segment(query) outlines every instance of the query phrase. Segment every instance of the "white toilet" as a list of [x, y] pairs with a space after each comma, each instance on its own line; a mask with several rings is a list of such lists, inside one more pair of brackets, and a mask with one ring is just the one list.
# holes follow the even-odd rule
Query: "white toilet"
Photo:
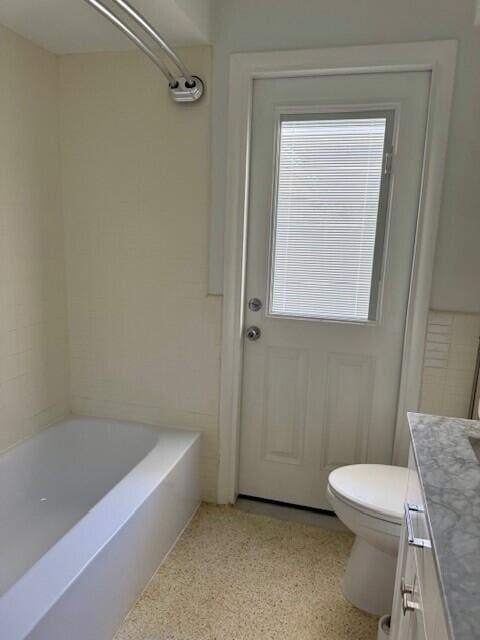
[[343, 580], [343, 591], [346, 598], [356, 607], [379, 616], [391, 612], [397, 553], [403, 516], [403, 509], [406, 493], [408, 469], [401, 467], [371, 464], [360, 464], [338, 468], [329, 475], [327, 494], [330, 502], [337, 516], [356, 536]]

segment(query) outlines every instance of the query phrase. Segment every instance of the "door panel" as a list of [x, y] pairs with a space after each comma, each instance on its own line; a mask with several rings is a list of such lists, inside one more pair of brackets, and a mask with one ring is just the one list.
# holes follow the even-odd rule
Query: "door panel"
[[265, 399], [262, 429], [263, 433], [263, 460], [284, 463], [302, 464], [306, 408], [306, 388], [308, 377], [308, 354], [303, 350], [281, 347], [270, 346], [267, 350], [266, 357], [266, 368], [263, 394]]
[[342, 354], [329, 354], [327, 366], [327, 390], [325, 404], [325, 412], [322, 454], [321, 459], [321, 470], [332, 470], [340, 466], [366, 461], [369, 428], [371, 416], [371, 406], [375, 372], [375, 360], [369, 356]]
[[[246, 269], [246, 300], [257, 296], [264, 304], [258, 312], [245, 308], [245, 326], [258, 325], [263, 334], [255, 343], [245, 339], [243, 381], [239, 487], [242, 494], [329, 509], [325, 491], [329, 472], [337, 466], [359, 462], [391, 463], [406, 312], [417, 215], [430, 81], [428, 72], [395, 73], [256, 80], [254, 85]], [[269, 314], [270, 274], [276, 191], [279, 113], [288, 113], [289, 120], [319, 114], [325, 119], [362, 114], [394, 112], [391, 132], [394, 150], [393, 172], [378, 200], [388, 205], [383, 223], [376, 228], [376, 246], [382, 246], [383, 256], [372, 270], [372, 278], [379, 278], [376, 308], [365, 321], [321, 320]], [[330, 196], [336, 185], [336, 168], [331, 166], [328, 152], [313, 156], [314, 167], [308, 176], [304, 192], [296, 187], [306, 203], [298, 218], [295, 201], [291, 206], [291, 219], [284, 217], [282, 231], [296, 242], [302, 236], [312, 275], [333, 268], [336, 279], [344, 261], [349, 264], [346, 277], [355, 277], [344, 244], [353, 238], [352, 251], [363, 248], [354, 234], [360, 220], [359, 233], [373, 233], [358, 209], [364, 205], [354, 189], [364, 174], [355, 173], [350, 199], [348, 180], [340, 183], [338, 198]], [[315, 305], [315, 281], [310, 288], [309, 274], [295, 272], [288, 257], [282, 263], [281, 276], [293, 277], [294, 287], [284, 287], [285, 295], [307, 295]], [[292, 186], [298, 177], [295, 161], [301, 169], [310, 159], [308, 153], [303, 158], [301, 144], [291, 165]], [[350, 171], [348, 145], [338, 156], [339, 171]], [[303, 224], [314, 224], [312, 233], [297, 233]], [[350, 295], [350, 288], [341, 282], [338, 295]], [[317, 289], [327, 296], [336, 291], [334, 287]], [[323, 258], [333, 245], [332, 262]], [[316, 144], [313, 136], [305, 136], [305, 144]], [[345, 259], [336, 259], [336, 250], [344, 251]], [[302, 280], [298, 290], [294, 289], [297, 274]], [[291, 250], [287, 241], [281, 251]], [[365, 147], [359, 149], [365, 159]]]

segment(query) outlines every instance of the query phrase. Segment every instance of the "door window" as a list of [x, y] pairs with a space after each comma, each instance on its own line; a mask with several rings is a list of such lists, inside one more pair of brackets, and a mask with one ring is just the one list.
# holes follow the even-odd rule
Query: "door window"
[[269, 302], [269, 315], [276, 316], [363, 322], [376, 321], [383, 259], [388, 193], [389, 154], [392, 144], [394, 111], [364, 111], [326, 114], [284, 114], [279, 117], [273, 212]]

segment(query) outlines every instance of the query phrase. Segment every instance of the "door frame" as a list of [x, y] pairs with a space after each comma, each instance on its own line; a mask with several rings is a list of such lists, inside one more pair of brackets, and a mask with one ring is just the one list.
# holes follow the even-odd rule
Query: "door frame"
[[246, 250], [249, 191], [249, 170], [253, 85], [255, 79], [396, 72], [405, 71], [427, 71], [432, 73], [419, 204], [405, 331], [392, 463], [406, 465], [409, 440], [405, 412], [418, 410], [423, 363], [423, 357], [435, 254], [455, 71], [457, 42], [453, 40], [433, 41], [303, 50], [232, 54], [230, 61], [225, 241], [223, 326], [219, 422], [219, 448], [218, 503], [234, 503], [238, 494], [238, 481], [242, 385]]

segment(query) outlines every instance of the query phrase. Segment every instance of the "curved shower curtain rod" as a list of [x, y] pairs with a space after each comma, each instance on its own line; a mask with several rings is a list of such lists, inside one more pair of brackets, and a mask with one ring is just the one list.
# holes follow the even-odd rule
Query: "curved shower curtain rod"
[[160, 47], [180, 72], [181, 76], [175, 76], [159, 56], [149, 45], [115, 14], [100, 0], [84, 0], [111, 22], [143, 51], [156, 65], [168, 79], [170, 95], [175, 102], [194, 102], [200, 99], [204, 91], [204, 83], [199, 77], [192, 75], [179, 57], [169, 45], [147, 21], [144, 17], [125, 0], [111, 0], [131, 17], [136, 24]]

